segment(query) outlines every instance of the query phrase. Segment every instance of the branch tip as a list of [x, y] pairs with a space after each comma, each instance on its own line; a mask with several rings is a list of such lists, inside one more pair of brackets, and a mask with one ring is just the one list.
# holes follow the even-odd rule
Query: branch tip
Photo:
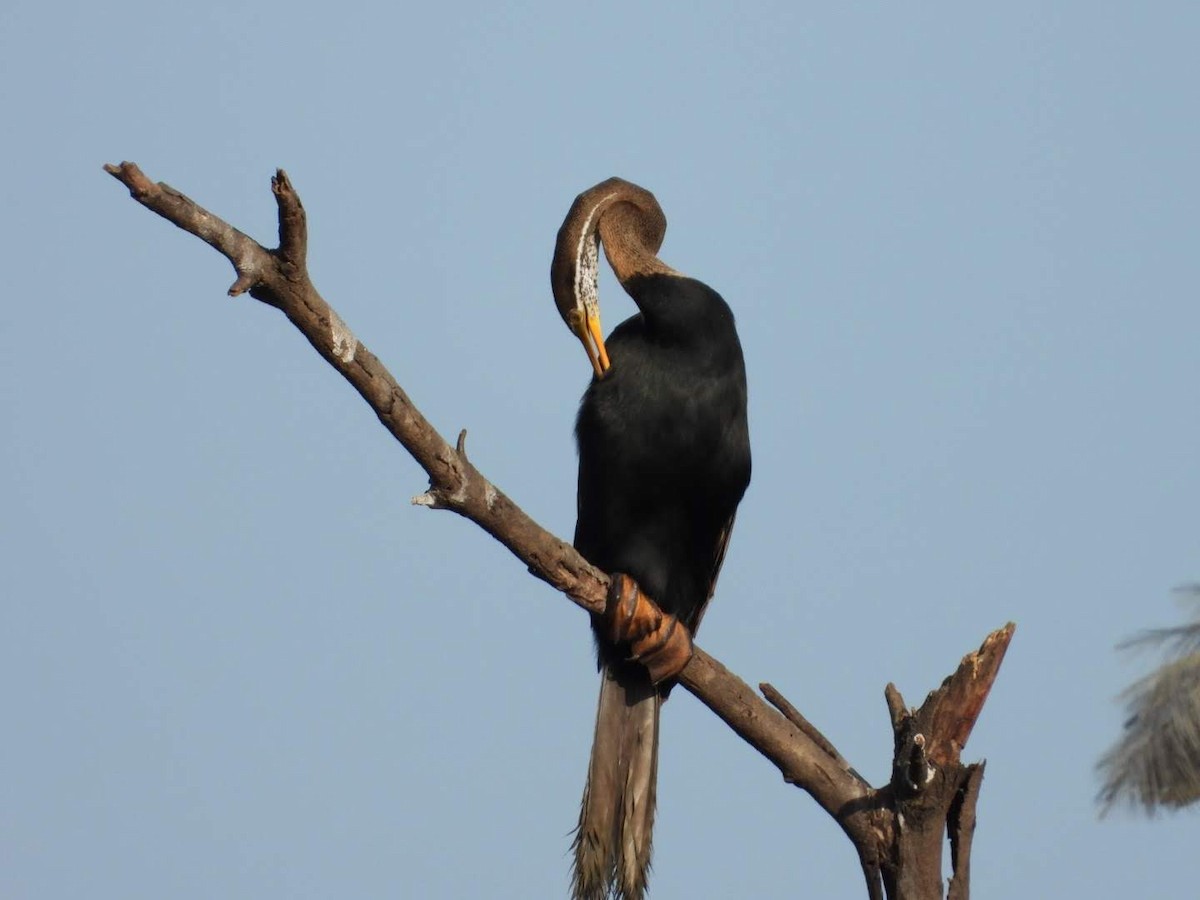
[[891, 722], [894, 731], [898, 731], [909, 714], [907, 706], [900, 692], [890, 681], [885, 687], [884, 692]]
[[467, 459], [466, 451], [465, 447], [467, 435], [467, 429], [463, 428], [460, 431], [456, 444], [456, 451], [463, 460]]
[[104, 164], [104, 170], [126, 186], [130, 191], [131, 195], [139, 199], [144, 197], [154, 190], [154, 184], [149, 180], [135, 163], [123, 160], [120, 164]]
[[255, 284], [255, 279], [248, 274], [242, 272], [228, 290], [229, 297], [235, 297], [240, 295], [251, 289]]
[[286, 265], [290, 266], [306, 280], [307, 234], [306, 218], [303, 205], [288, 176], [282, 168], [278, 168], [271, 180], [272, 192], [276, 200], [278, 211], [279, 241], [278, 255]]
[[1015, 625], [1011, 622], [987, 635], [977, 651], [966, 654], [955, 672], [944, 681], [941, 687], [930, 693], [921, 711], [924, 721], [928, 722], [931, 741], [928, 753], [936, 763], [944, 765], [947, 761], [957, 761], [967, 742], [992, 688], [1015, 630]]

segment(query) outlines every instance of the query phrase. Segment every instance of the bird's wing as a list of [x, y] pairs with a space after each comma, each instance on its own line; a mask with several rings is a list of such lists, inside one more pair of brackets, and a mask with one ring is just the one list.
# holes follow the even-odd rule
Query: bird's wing
[[704, 603], [697, 609], [693, 621], [686, 623], [693, 636], [698, 629], [704, 614], [714, 594], [718, 578], [725, 558], [736, 517], [736, 508], [718, 533], [714, 551], [707, 595]]
[[587, 514], [595, 509], [598, 494], [593, 478], [589, 476], [589, 466], [581, 456], [577, 481], [577, 516], [572, 545], [591, 563], [590, 555], [595, 553], [599, 541], [597, 531], [597, 516]]

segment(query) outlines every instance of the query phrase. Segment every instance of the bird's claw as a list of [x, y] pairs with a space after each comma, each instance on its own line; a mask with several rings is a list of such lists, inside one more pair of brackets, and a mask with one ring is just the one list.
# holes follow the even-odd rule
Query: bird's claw
[[615, 574], [612, 579], [604, 619], [609, 631], [609, 639], [629, 647], [632, 659], [643, 664], [655, 684], [675, 677], [687, 664], [694, 652], [691, 637], [686, 627], [681, 627], [677, 617], [662, 612], [629, 575]]

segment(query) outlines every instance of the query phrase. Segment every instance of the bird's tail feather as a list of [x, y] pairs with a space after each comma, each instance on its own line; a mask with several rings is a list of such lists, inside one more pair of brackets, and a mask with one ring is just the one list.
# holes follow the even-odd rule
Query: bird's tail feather
[[591, 757], [575, 840], [572, 895], [575, 900], [604, 900], [612, 896], [624, 900], [640, 900], [644, 897], [650, 864], [656, 791], [660, 696], [643, 668], [636, 664], [608, 663], [602, 666], [602, 681]]

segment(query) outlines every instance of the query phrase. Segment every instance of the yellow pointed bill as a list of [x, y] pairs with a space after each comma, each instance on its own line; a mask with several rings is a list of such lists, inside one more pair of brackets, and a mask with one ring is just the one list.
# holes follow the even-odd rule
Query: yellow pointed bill
[[604, 342], [602, 328], [598, 314], [588, 314], [577, 311], [572, 314], [572, 330], [582, 343], [595, 372], [597, 378], [602, 378], [609, 369], [611, 365]]

